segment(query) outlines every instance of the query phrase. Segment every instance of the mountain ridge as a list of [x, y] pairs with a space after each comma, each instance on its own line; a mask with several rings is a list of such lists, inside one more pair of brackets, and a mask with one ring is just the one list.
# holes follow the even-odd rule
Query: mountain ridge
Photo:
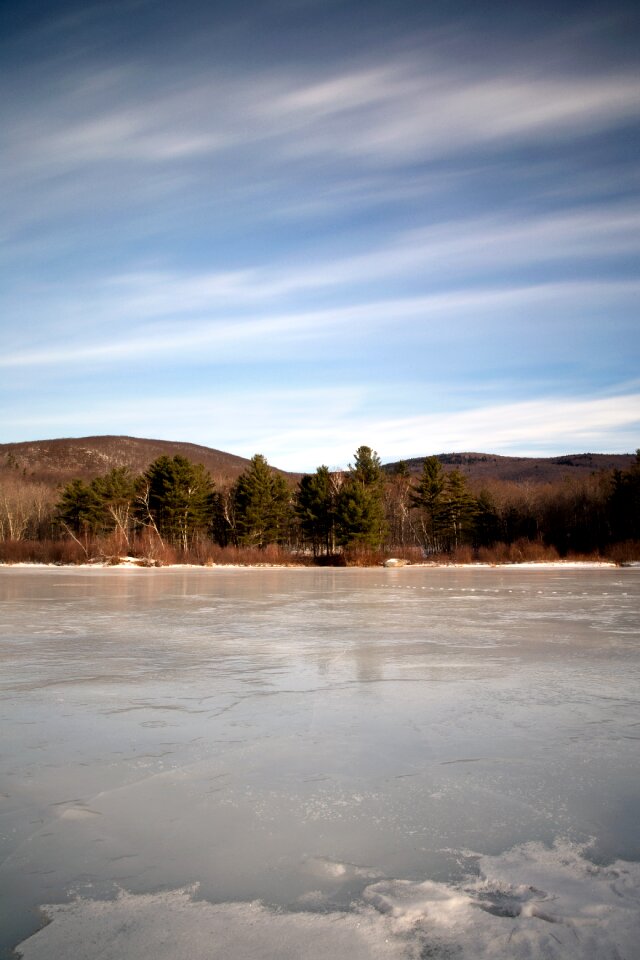
[[65, 483], [76, 477], [88, 480], [115, 467], [127, 466], [135, 473], [141, 472], [154, 460], [163, 455], [172, 456], [179, 454], [204, 465], [216, 480], [234, 479], [249, 465], [249, 459], [212, 448], [188, 442], [133, 437], [125, 435], [97, 435], [77, 438], [58, 438], [0, 444], [0, 467], [7, 466], [7, 462], [23, 471], [33, 479], [47, 483]]
[[[517, 456], [472, 452], [442, 453], [436, 455], [445, 471], [457, 469], [475, 483], [480, 483], [484, 480], [499, 480], [508, 482], [541, 484], [557, 482], [565, 478], [581, 478], [603, 470], [628, 469], [635, 460], [635, 454], [580, 453], [566, 454], [549, 457]], [[400, 462], [404, 462], [413, 476], [421, 472], [425, 457], [415, 457], [385, 465], [385, 470], [391, 473], [397, 468]]]
[[[97, 435], [77, 438], [57, 438], [0, 444], [0, 471], [18, 470], [31, 479], [58, 487], [77, 477], [88, 480], [115, 467], [127, 466], [134, 472], [141, 472], [154, 460], [163, 455], [172, 456], [179, 454], [204, 465], [217, 483], [232, 481], [249, 466], [249, 459], [210, 447], [188, 442], [133, 437], [125, 435]], [[549, 457], [514, 456], [476, 452], [437, 454], [445, 470], [459, 469], [473, 483], [481, 483], [485, 480], [498, 480], [522, 483], [548, 483], [572, 477], [584, 477], [601, 470], [626, 469], [635, 461], [635, 454], [578, 453]], [[400, 462], [404, 462], [412, 475], [419, 475], [425, 457], [415, 457], [384, 464], [386, 474], [392, 474]], [[300, 478], [301, 473], [273, 468], [292, 479]]]

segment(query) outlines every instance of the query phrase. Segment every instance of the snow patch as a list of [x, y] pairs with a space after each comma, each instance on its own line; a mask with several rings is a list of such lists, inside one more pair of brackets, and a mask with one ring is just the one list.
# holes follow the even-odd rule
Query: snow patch
[[[370, 884], [352, 910], [321, 913], [307, 910], [287, 912], [267, 907], [258, 902], [214, 904], [194, 899], [196, 887], [139, 896], [121, 891], [115, 900], [80, 900], [43, 908], [52, 922], [18, 947], [26, 960], [120, 960], [125, 955], [141, 960], [174, 960], [178, 956], [201, 956], [213, 960], [288, 960], [323, 960], [331, 955], [355, 960], [416, 960], [424, 956], [469, 960], [495, 960], [544, 957], [550, 960], [581, 960], [588, 956], [611, 960], [634, 956], [640, 937], [640, 864], [622, 861], [599, 867], [587, 858], [585, 848], [559, 840], [551, 849], [535, 842], [515, 847], [501, 856], [477, 856], [478, 873], [454, 884], [431, 881], [387, 880]], [[341, 866], [319, 858], [313, 864], [321, 872]], [[319, 891], [311, 891], [312, 896], [299, 898], [300, 905], [311, 904]], [[353, 865], [344, 865], [347, 874]]]

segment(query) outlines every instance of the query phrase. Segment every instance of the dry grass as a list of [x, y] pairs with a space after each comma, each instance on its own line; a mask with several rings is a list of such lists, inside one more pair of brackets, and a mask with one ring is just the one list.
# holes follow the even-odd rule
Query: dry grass
[[607, 559], [612, 560], [617, 563], [623, 563], [636, 562], [640, 561], [640, 541], [636, 540], [628, 540], [610, 546], [606, 552]]
[[[82, 544], [71, 539], [53, 540], [0, 540], [0, 563], [82, 564], [90, 561], [117, 564], [127, 555], [137, 558], [141, 565], [154, 566], [189, 564], [204, 566], [226, 565], [243, 566], [302, 566], [369, 567], [380, 566], [390, 557], [406, 560], [410, 564], [429, 562], [444, 564], [470, 564], [476, 562], [492, 564], [531, 562], [552, 562], [561, 559], [556, 549], [538, 542], [521, 539], [511, 544], [499, 543], [475, 550], [466, 544], [447, 554], [435, 554], [425, 558], [421, 547], [411, 546], [376, 549], [361, 547], [345, 548], [341, 553], [314, 557], [310, 554], [293, 551], [285, 547], [273, 544], [264, 548], [227, 546], [223, 547], [209, 541], [196, 542], [187, 552], [162, 543], [156, 535], [146, 532], [129, 544], [117, 537], [95, 538]], [[617, 563], [640, 561], [640, 541], [630, 540], [609, 546], [604, 557]], [[594, 554], [568, 554], [564, 560], [602, 561], [602, 555]]]
[[524, 539], [520, 539], [511, 544], [497, 543], [489, 547], [479, 548], [476, 554], [476, 559], [480, 562], [494, 564], [532, 562], [554, 562], [561, 559], [555, 547], [546, 545], [537, 541], [532, 541]]
[[81, 564], [87, 562], [87, 556], [80, 545], [71, 540], [18, 540], [5, 540], [0, 542], [0, 562], [5, 563]]
[[232, 545], [223, 547], [214, 543], [205, 541], [196, 544], [188, 551], [180, 553], [178, 562], [199, 564], [204, 566], [221, 565], [238, 565], [242, 566], [271, 565], [309, 565], [313, 562], [311, 556], [295, 553], [288, 549], [276, 544], [270, 544], [263, 548], [255, 547], [237, 547]]
[[342, 555], [345, 566], [365, 567], [380, 566], [389, 555], [389, 553], [380, 549], [375, 549], [363, 546], [345, 547]]

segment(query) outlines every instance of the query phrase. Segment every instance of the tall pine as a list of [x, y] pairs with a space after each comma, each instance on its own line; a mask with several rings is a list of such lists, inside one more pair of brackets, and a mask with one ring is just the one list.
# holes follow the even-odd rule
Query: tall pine
[[211, 524], [213, 512], [213, 482], [207, 470], [200, 464], [195, 464], [179, 454], [171, 458], [165, 455], [154, 461], [138, 481], [138, 501], [139, 515], [141, 522], [155, 530], [162, 540], [186, 551], [198, 536], [207, 531]]
[[425, 457], [422, 473], [418, 484], [411, 496], [412, 505], [418, 509], [419, 527], [423, 547], [426, 553], [436, 553], [442, 551], [445, 545], [444, 532], [446, 524], [444, 495], [446, 482], [445, 475], [440, 462], [436, 456]]
[[233, 491], [233, 510], [236, 540], [239, 545], [264, 547], [270, 543], [284, 543], [288, 540], [291, 517], [291, 495], [285, 479], [279, 474], [273, 472], [264, 456], [257, 454], [251, 460], [250, 465], [238, 478]]
[[338, 541], [341, 545], [348, 546], [380, 547], [386, 537], [387, 529], [383, 498], [383, 478], [380, 460], [376, 452], [367, 446], [360, 446], [356, 452], [353, 464], [337, 498], [336, 514]]
[[314, 555], [322, 551], [328, 555], [335, 551], [336, 491], [334, 480], [327, 466], [323, 465], [318, 467], [315, 474], [303, 476], [299, 482], [295, 505], [297, 515], [304, 539], [311, 542]]

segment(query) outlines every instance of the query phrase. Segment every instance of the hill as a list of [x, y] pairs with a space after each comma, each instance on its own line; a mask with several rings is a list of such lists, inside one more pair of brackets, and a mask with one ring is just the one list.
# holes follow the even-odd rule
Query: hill
[[[523, 483], [545, 484], [560, 481], [566, 478], [582, 478], [599, 471], [616, 469], [627, 470], [635, 460], [635, 454], [611, 454], [589, 453], [570, 454], [554, 457], [519, 457], [470, 452], [466, 453], [442, 453], [437, 456], [445, 471], [457, 469], [467, 477], [474, 486], [481, 485], [484, 481], [495, 480]], [[404, 460], [411, 474], [417, 475], [421, 473], [424, 457]], [[398, 467], [397, 463], [385, 464], [384, 470], [391, 473]]]
[[0, 468], [17, 468], [29, 479], [57, 486], [77, 477], [89, 480], [116, 467], [128, 466], [134, 473], [140, 473], [154, 460], [162, 455], [173, 456], [179, 454], [206, 467], [218, 483], [236, 478], [249, 464], [248, 459], [197, 444], [120, 436], [95, 436], [0, 444]]
[[[13, 472], [17, 469], [24, 477], [56, 488], [77, 477], [89, 480], [115, 467], [127, 466], [135, 473], [141, 472], [160, 455], [172, 456], [179, 454], [205, 466], [219, 485], [234, 480], [250, 464], [248, 459], [212, 448], [191, 443], [120, 436], [95, 436], [80, 438], [68, 438], [0, 444], [0, 474], [9, 469]], [[584, 477], [601, 470], [628, 469], [636, 458], [631, 454], [581, 453], [549, 458], [517, 457], [480, 453], [444, 453], [437, 456], [445, 470], [459, 469], [476, 486], [490, 480], [540, 484], [551, 483], [564, 479]], [[423, 457], [405, 460], [411, 473], [417, 475], [422, 471]], [[383, 468], [388, 474], [393, 472], [398, 463], [388, 463]], [[301, 475], [278, 471], [295, 480]]]

